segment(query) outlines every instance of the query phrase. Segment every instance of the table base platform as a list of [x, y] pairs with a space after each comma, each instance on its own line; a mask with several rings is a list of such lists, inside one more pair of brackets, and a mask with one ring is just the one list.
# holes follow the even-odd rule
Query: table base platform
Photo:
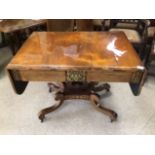
[[[44, 121], [45, 115], [57, 109], [63, 104], [65, 100], [76, 99], [89, 100], [96, 109], [102, 112], [110, 118], [111, 122], [116, 121], [117, 117], [117, 113], [110, 109], [104, 107], [100, 102], [100, 95], [96, 92], [99, 92], [103, 90], [105, 90], [105, 92], [109, 92], [110, 90], [110, 85], [106, 83], [107, 84], [98, 85], [98, 83], [96, 82], [63, 82], [62, 85], [57, 93], [56, 92], [55, 100], [59, 101], [59, 102], [50, 107], [44, 109], [39, 112], [38, 116], [42, 123]], [[59, 87], [53, 83], [50, 83], [48, 84], [50, 93], [54, 87], [57, 88]]]

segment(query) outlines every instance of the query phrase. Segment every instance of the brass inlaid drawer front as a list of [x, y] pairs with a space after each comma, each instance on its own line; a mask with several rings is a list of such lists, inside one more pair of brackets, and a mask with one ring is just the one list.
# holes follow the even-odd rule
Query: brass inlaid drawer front
[[86, 81], [87, 77], [86, 79], [87, 74], [86, 76], [86, 71], [66, 71], [66, 81]]

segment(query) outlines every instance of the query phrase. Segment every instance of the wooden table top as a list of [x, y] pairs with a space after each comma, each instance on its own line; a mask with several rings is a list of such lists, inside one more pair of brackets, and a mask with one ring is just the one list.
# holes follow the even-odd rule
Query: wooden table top
[[5, 20], [5, 19], [1, 21], [0, 24], [0, 32], [8, 33], [19, 30], [27, 28], [33, 26], [43, 24], [47, 22], [47, 20], [43, 20], [39, 19], [41, 20], [37, 20], [33, 19], [35, 20], [29, 19], [9, 19]]
[[34, 32], [28, 39], [17, 53], [8, 66], [8, 69], [31, 70], [50, 70], [55, 69], [59, 70], [74, 69], [102, 69], [106, 70], [110, 69], [123, 70], [129, 70], [140, 69], [144, 68], [139, 57], [134, 49], [123, 32]]
[[27, 40], [16, 54], [8, 65], [7, 68], [12, 84], [16, 93], [21, 94], [23, 93], [29, 81], [48, 81], [62, 82], [85, 81], [89, 82], [93, 81], [112, 82], [129, 82], [132, 91], [134, 95], [139, 95], [146, 75], [146, 70], [136, 52], [132, 46], [123, 32], [34, 32]]

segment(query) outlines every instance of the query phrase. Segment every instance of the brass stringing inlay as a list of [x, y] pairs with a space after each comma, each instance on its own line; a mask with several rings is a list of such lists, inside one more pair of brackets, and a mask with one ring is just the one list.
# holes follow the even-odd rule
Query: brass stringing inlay
[[86, 81], [86, 71], [67, 71], [66, 74], [66, 81]]

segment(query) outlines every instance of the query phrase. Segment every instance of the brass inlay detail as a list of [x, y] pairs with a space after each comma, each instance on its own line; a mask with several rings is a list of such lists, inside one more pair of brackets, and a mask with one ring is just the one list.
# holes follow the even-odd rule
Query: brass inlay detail
[[66, 71], [66, 81], [86, 81], [86, 71]]
[[90, 98], [89, 95], [67, 95], [66, 94], [65, 99], [83, 99], [88, 100]]

